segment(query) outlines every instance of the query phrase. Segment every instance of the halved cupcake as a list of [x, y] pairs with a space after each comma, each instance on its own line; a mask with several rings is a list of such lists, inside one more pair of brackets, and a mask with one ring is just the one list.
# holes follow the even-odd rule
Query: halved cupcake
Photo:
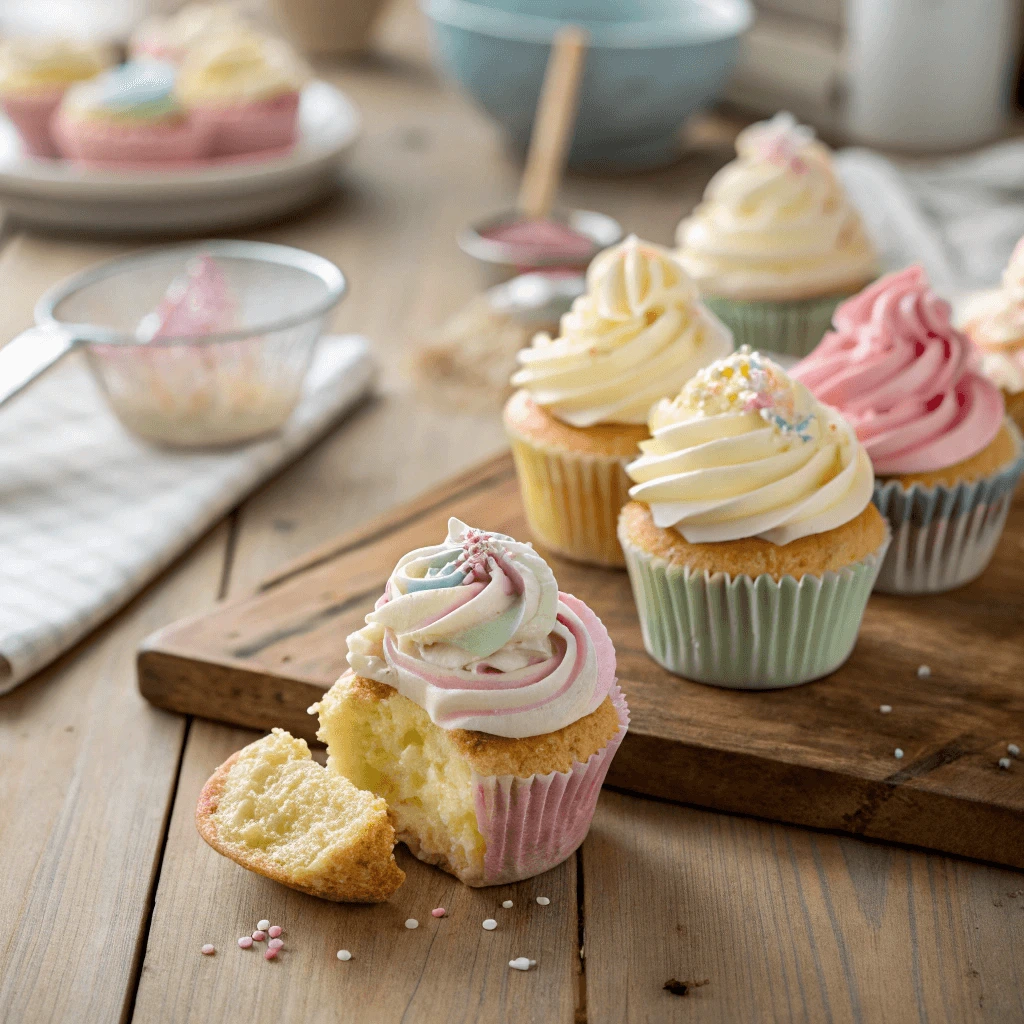
[[708, 305], [734, 333], [736, 343], [799, 357], [811, 351], [829, 328], [837, 305], [877, 276], [877, 256], [833, 166], [830, 151], [787, 112], [741, 131], [736, 141], [737, 158], [713, 176], [698, 207], [677, 228], [678, 257]]
[[504, 423], [512, 445], [530, 528], [540, 545], [568, 558], [599, 565], [618, 566], [625, 564], [616, 536], [616, 521], [630, 485], [623, 468], [647, 434], [647, 416], [654, 402], [676, 392], [697, 370], [733, 350], [730, 332], [699, 302], [692, 282], [670, 251], [632, 237], [598, 255], [587, 270], [587, 291], [562, 320], [557, 339], [541, 332], [518, 356], [520, 367], [511, 380], [519, 389], [504, 407]]
[[894, 538], [878, 579], [878, 589], [896, 593], [937, 593], [963, 584], [977, 577], [989, 563], [1005, 524], [1014, 488], [1024, 468], [1024, 443], [1015, 424], [1006, 417], [1000, 389], [978, 371], [979, 353], [969, 338], [950, 323], [950, 305], [931, 290], [922, 268], [914, 266], [879, 280], [836, 310], [834, 331], [828, 333], [817, 350], [791, 371], [822, 401], [834, 406], [851, 422], [872, 460], [877, 478], [873, 501], [890, 522]]
[[640, 444], [643, 454], [626, 468], [635, 485], [618, 523], [647, 652], [668, 670], [694, 680], [733, 688], [760, 689], [795, 685], [827, 675], [844, 662], [853, 649], [863, 612], [890, 539], [887, 524], [871, 503], [873, 476], [869, 459], [850, 426], [770, 360], [747, 347], [699, 372], [674, 399], [660, 402], [651, 415], [651, 439]]

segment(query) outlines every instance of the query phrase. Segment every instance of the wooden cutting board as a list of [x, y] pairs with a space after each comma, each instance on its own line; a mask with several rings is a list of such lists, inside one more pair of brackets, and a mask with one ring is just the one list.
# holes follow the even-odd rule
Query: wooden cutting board
[[[672, 676], [646, 657], [626, 572], [586, 568], [552, 557], [550, 561], [561, 587], [588, 602], [605, 622], [617, 647], [619, 680], [629, 700], [633, 722], [608, 775], [609, 785], [669, 800], [922, 846], [1024, 868], [1024, 757], [1001, 769], [1008, 742], [1024, 746], [1024, 503], [1018, 502], [993, 563], [979, 581], [949, 594], [916, 598], [872, 596], [853, 657], [825, 680], [783, 691], [741, 692], [701, 685]], [[529, 538], [510, 455], [503, 455], [311, 554], [265, 581], [257, 593], [168, 627], [148, 639], [138, 656], [141, 693], [159, 707], [260, 729], [279, 725], [312, 740], [317, 721], [305, 711], [345, 669], [346, 636], [362, 624], [401, 554], [443, 540], [449, 515], [523, 539]], [[921, 664], [930, 666], [930, 677], [918, 678]]]

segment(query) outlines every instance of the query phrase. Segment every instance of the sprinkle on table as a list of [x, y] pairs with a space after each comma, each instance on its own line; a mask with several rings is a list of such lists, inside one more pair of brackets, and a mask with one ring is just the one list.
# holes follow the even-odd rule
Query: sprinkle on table
[[208, 956], [213, 955], [216, 951], [215, 946], [212, 944], [206, 943], [201, 948], [201, 954]]
[[514, 905], [512, 900], [506, 900], [502, 902], [502, 907], [505, 909], [511, 909]]
[[485, 919], [482, 924], [482, 926], [485, 930], [492, 931], [497, 928], [497, 921], [493, 919]]
[[252, 939], [256, 942], [263, 942], [266, 938], [266, 933], [263, 931], [258, 929], [252, 933]]
[[268, 945], [268, 949], [281, 949], [284, 945], [283, 940], [279, 938], [274, 938], [269, 940]]
[[550, 904], [550, 899], [544, 896], [540, 896], [536, 898], [537, 905], [546, 906]]
[[1016, 758], [1020, 756], [1021, 750], [1020, 746], [1015, 743], [1008, 743], [1006, 748], [1009, 755]]
[[918, 678], [924, 679], [929, 678], [931, 674], [931, 670], [929, 666], [925, 664], [918, 666], [917, 673]]
[[904, 758], [904, 751], [900, 748], [895, 748], [894, 755], [897, 760]]
[[267, 960], [272, 960], [276, 958], [278, 954], [279, 950], [277, 949], [267, 949], [264, 954], [264, 958]]
[[253, 945], [253, 939], [250, 935], [240, 936], [237, 942], [238, 946], [243, 949], [250, 949]]
[[346, 949], [341, 949], [337, 951], [337, 959], [341, 961], [346, 962], [352, 959], [352, 953]]
[[436, 918], [443, 918], [446, 914], [446, 909], [442, 907], [438, 907], [431, 911], [432, 916]]
[[410, 918], [405, 921], [405, 928], [412, 930], [418, 928], [419, 924], [418, 919]]
[[883, 704], [879, 706], [879, 711], [883, 714], [888, 714], [892, 712], [892, 706], [888, 704]]
[[270, 927], [270, 921], [266, 919], [258, 920], [257, 926], [256, 926], [258, 930], [265, 931]]
[[509, 967], [516, 970], [525, 971], [529, 970], [532, 963], [536, 961], [531, 961], [526, 957], [518, 957], [509, 961]]
[[998, 764], [1001, 769], [1008, 770], [1011, 766], [1011, 759], [1005, 756], [999, 759]]
[[267, 933], [272, 938], [278, 938], [282, 934], [282, 930], [281, 926], [275, 925], [270, 926]]

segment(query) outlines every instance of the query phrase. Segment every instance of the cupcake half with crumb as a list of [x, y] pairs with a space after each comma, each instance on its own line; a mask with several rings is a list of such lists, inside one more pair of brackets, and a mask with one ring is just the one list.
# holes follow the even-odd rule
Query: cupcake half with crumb
[[698, 301], [694, 285], [670, 251], [632, 237], [598, 255], [587, 271], [587, 291], [563, 318], [556, 339], [542, 332], [518, 356], [519, 368], [511, 380], [518, 389], [505, 406], [504, 423], [512, 446], [528, 521], [535, 538], [542, 546], [568, 558], [597, 565], [623, 566], [623, 556], [616, 537], [616, 521], [630, 485], [623, 466], [635, 453], [637, 443], [647, 437], [647, 416], [658, 399], [674, 394], [697, 370], [733, 350], [730, 332]]
[[932, 291], [921, 267], [914, 266], [880, 280], [838, 308], [834, 327], [816, 351], [792, 371], [822, 401], [834, 406], [853, 424], [873, 463], [877, 478], [873, 501], [892, 526], [893, 540], [878, 580], [878, 589], [894, 593], [931, 593], [950, 589], [975, 579], [989, 564], [1004, 527], [1014, 490], [1024, 468], [1024, 442], [1015, 424], [1006, 416], [1000, 390], [978, 370], [979, 353], [968, 337], [951, 325], [949, 304]]
[[552, 868], [572, 854], [585, 839], [608, 767], [628, 727], [628, 709], [615, 681], [615, 649], [600, 619], [581, 601], [559, 591], [550, 567], [531, 546], [499, 534], [472, 529], [452, 518], [444, 543], [412, 552], [400, 560], [366, 626], [348, 638], [351, 668], [313, 709], [321, 716], [319, 738], [327, 743], [330, 768], [386, 800], [398, 836], [419, 859], [441, 867], [471, 886], [484, 886], [520, 880]]
[[887, 524], [871, 503], [873, 475], [869, 459], [850, 426], [768, 358], [746, 348], [698, 373], [673, 400], [662, 401], [651, 414], [651, 439], [640, 444], [643, 454], [626, 468], [635, 485], [618, 523], [647, 652], [668, 670], [690, 679], [734, 688], [763, 689], [801, 684], [831, 673], [848, 658], [854, 646], [863, 612], [890, 539]]

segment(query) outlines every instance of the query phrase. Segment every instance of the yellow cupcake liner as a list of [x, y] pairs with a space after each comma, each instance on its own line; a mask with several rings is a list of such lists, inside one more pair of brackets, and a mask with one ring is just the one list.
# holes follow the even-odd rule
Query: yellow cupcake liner
[[625, 567], [625, 560], [617, 535], [617, 523], [620, 510], [627, 502], [631, 482], [624, 471], [628, 458], [581, 453], [534, 444], [528, 439], [510, 432], [510, 438], [528, 524], [537, 542], [554, 553], [575, 561], [607, 567]]

